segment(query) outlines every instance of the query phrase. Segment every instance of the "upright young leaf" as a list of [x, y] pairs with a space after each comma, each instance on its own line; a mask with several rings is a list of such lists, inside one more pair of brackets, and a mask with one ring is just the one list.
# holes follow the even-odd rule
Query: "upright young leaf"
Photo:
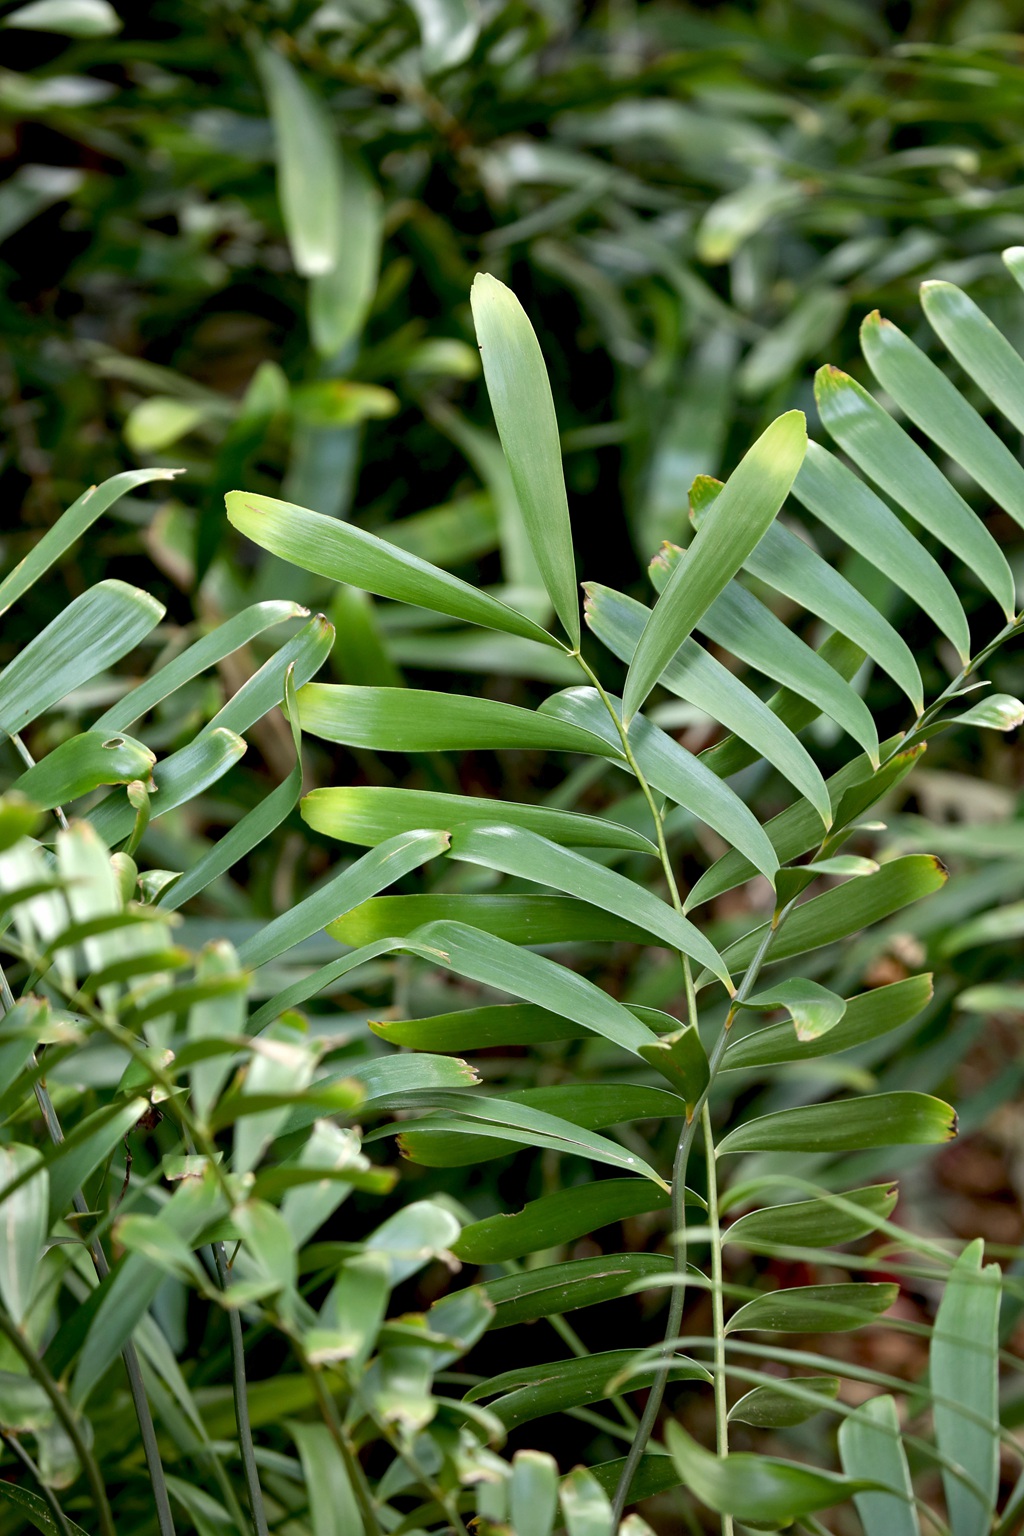
[[1001, 1293], [1001, 1270], [996, 1264], [982, 1266], [984, 1244], [980, 1237], [966, 1247], [948, 1276], [936, 1318], [929, 1353], [929, 1371], [936, 1439], [943, 1455], [969, 1478], [969, 1486], [949, 1466], [943, 1466], [942, 1477], [953, 1536], [986, 1536], [990, 1529], [998, 1490], [999, 1460], [998, 1356], [998, 1327]]
[[900, 1435], [900, 1426], [894, 1399], [886, 1394], [868, 1400], [842, 1421], [838, 1436], [839, 1450], [844, 1472], [850, 1477], [873, 1480], [889, 1486], [891, 1492], [860, 1492], [853, 1497], [866, 1536], [920, 1536], [920, 1527], [913, 1501], [913, 1487]]
[[261, 48], [257, 58], [271, 110], [278, 152], [278, 188], [285, 228], [296, 269], [304, 277], [314, 277], [332, 270], [341, 256], [342, 202], [341, 170], [336, 137], [327, 110], [281, 53], [272, 48]]
[[338, 168], [340, 191], [338, 218], [341, 222], [337, 237], [338, 256], [331, 268], [312, 276], [309, 291], [309, 320], [311, 339], [320, 355], [332, 359], [361, 329], [377, 285], [383, 229], [383, 202], [379, 188], [362, 161], [348, 148], [341, 151]]
[[[0, 1148], [0, 1299], [15, 1324], [21, 1324], [32, 1300], [35, 1281], [49, 1226], [49, 1180], [39, 1149], [16, 1143]], [[7, 1186], [34, 1166], [38, 1169], [11, 1193], [7, 1194]]]
[[639, 639], [626, 680], [623, 702], [625, 724], [638, 712], [668, 664], [709, 606], [748, 558], [776, 516], [790, 490], [806, 451], [806, 424], [802, 412], [792, 410], [771, 425], [741, 460], [670, 578]]
[[558, 1490], [558, 1469], [553, 1457], [544, 1452], [533, 1450], [519, 1450], [513, 1459], [510, 1492], [510, 1511], [517, 1536], [551, 1536], [557, 1508]]
[[1018, 431], [1024, 431], [1024, 359], [981, 309], [961, 290], [950, 282], [930, 280], [921, 284], [921, 304], [928, 322], [966, 373], [981, 389]]
[[573, 544], [554, 406], [543, 356], [534, 329], [514, 293], [492, 275], [480, 272], [474, 280], [471, 301], [489, 397], [533, 552], [556, 611], [574, 648], [579, 648], [581, 635]]
[[350, 1482], [343, 1457], [328, 1427], [323, 1424], [295, 1422], [288, 1426], [299, 1452], [313, 1536], [364, 1536], [365, 1528], [358, 1504]]

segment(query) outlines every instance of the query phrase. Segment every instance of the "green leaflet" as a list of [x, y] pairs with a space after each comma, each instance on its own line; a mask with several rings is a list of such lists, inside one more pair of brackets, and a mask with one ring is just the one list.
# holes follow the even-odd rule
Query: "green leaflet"
[[715, 1510], [768, 1529], [784, 1527], [800, 1516], [839, 1504], [850, 1495], [871, 1484], [831, 1473], [812, 1470], [804, 1466], [752, 1453], [733, 1454], [721, 1458], [703, 1449], [675, 1422], [668, 1423], [666, 1439], [680, 1478], [702, 1503]]
[[495, 1047], [587, 1038], [591, 1031], [531, 1003], [490, 1005], [414, 1020], [370, 1020], [370, 1029], [382, 1039], [395, 1046], [443, 1051], [470, 1051]]
[[341, 943], [362, 946], [389, 936], [414, 934], [425, 924], [449, 920], [463, 923], [513, 945], [535, 946], [572, 943], [615, 942], [648, 943], [649, 937], [644, 928], [572, 897], [543, 895], [450, 894], [441, 892], [406, 896], [377, 897], [356, 907], [329, 925], [328, 932]]
[[842, 1200], [857, 1209], [851, 1213], [825, 1198], [776, 1205], [750, 1212], [729, 1225], [724, 1234], [724, 1241], [769, 1250], [777, 1246], [832, 1246], [854, 1240], [875, 1230], [875, 1217], [887, 1219], [895, 1208], [899, 1189], [893, 1185], [877, 1185], [842, 1193]]
[[953, 1139], [957, 1130], [956, 1116], [951, 1106], [933, 1096], [915, 1092], [894, 1092], [772, 1112], [741, 1124], [723, 1138], [718, 1147], [718, 1155], [756, 1151], [784, 1151], [814, 1154], [910, 1144], [937, 1144]]
[[784, 1009], [790, 1013], [797, 1041], [804, 1042], [816, 1040], [833, 1030], [843, 1017], [846, 1010], [846, 1001], [816, 982], [801, 978], [790, 978], [745, 999], [742, 1006], [749, 1009], [765, 1011]]
[[320, 356], [333, 359], [361, 329], [376, 290], [379, 272], [384, 210], [381, 192], [361, 159], [346, 144], [337, 156], [337, 178], [339, 185], [337, 256], [331, 268], [311, 276], [308, 309], [311, 340]]
[[416, 828], [447, 829], [498, 824], [523, 828], [569, 847], [611, 847], [656, 855], [656, 846], [641, 834], [610, 819], [513, 802], [426, 791], [378, 786], [350, 786], [316, 789], [302, 799], [302, 817], [312, 829], [343, 841], [372, 846], [399, 832]]
[[71, 738], [61, 744], [18, 778], [12, 787], [43, 809], [49, 809], [77, 798], [105, 785], [125, 784], [136, 779], [147, 780], [156, 762], [156, 755], [141, 742], [125, 736], [108, 736], [106, 732], [93, 730]]
[[575, 649], [580, 645], [579, 605], [572, 537], [555, 412], [543, 356], [531, 323], [515, 295], [492, 275], [479, 272], [472, 286], [471, 305], [492, 409], [533, 554], [556, 612]]
[[794, 496], [847, 544], [873, 564], [918, 604], [952, 643], [963, 660], [970, 654], [970, 636], [966, 617], [956, 590], [936, 560], [895, 514], [852, 470], [822, 446], [812, 442], [793, 488]]
[[[790, 914], [769, 950], [769, 961], [776, 962], [834, 942], [873, 924], [942, 887], [949, 876], [940, 861], [930, 855], [909, 855], [884, 864], [876, 874], [848, 882], [806, 902]], [[765, 930], [762, 926], [725, 949], [724, 959], [734, 973], [748, 965], [759, 945]]]
[[1018, 431], [1024, 431], [1024, 360], [983, 311], [959, 288], [948, 282], [931, 280], [921, 284], [921, 304], [928, 322], [950, 352], [967, 374], [981, 389]]
[[457, 830], [452, 837], [451, 856], [553, 887], [613, 914], [628, 910], [632, 921], [652, 937], [712, 969], [731, 993], [731, 979], [715, 949], [699, 930], [680, 916], [671, 907], [629, 879], [526, 829], [493, 826]]
[[264, 964], [327, 926], [345, 912], [362, 903], [377, 891], [445, 850], [448, 845], [447, 833], [432, 831], [412, 831], [389, 839], [334, 876], [321, 888], [261, 929], [241, 946], [238, 954], [243, 965]]
[[[636, 1353], [626, 1348], [503, 1373], [473, 1387], [466, 1395], [469, 1402], [488, 1397], [497, 1398], [489, 1407], [508, 1429], [544, 1415], [601, 1400], [609, 1395], [609, 1383], [625, 1374]], [[669, 1380], [697, 1380], [708, 1383], [710, 1378], [705, 1368], [683, 1357], [672, 1356], [669, 1363]], [[656, 1364], [642, 1364], [629, 1371], [623, 1388], [628, 1391], [648, 1386], [659, 1368]]]
[[[826, 828], [831, 824], [831, 811], [823, 779], [804, 747], [757, 696], [692, 639], [686, 639], [659, 679], [671, 692], [704, 710], [756, 749], [813, 804]], [[585, 583], [586, 601], [585, 609], [588, 626], [621, 660], [631, 660], [649, 611], [637, 601], [597, 583]]]
[[551, 960], [459, 922], [437, 921], [425, 924], [410, 937], [439, 951], [442, 965], [458, 974], [549, 1009], [589, 1028], [634, 1054], [652, 1039], [652, 1033], [623, 1006], [588, 980]]
[[[21, 1488], [7, 1480], [0, 1480], [0, 1497], [16, 1508], [38, 1530], [46, 1536], [62, 1536], [61, 1530], [56, 1523], [48, 1505], [40, 1496], [26, 1488]], [[89, 1536], [85, 1529], [65, 1514], [64, 1519], [66, 1528], [71, 1536]]]
[[125, 730], [177, 689], [248, 643], [269, 628], [288, 619], [307, 618], [310, 611], [296, 603], [283, 601], [266, 601], [249, 606], [191, 645], [179, 655], [121, 698], [95, 722], [93, 729], [111, 733]]
[[[838, 672], [740, 583], [733, 580], [720, 592], [695, 626], [709, 639], [793, 693], [816, 705], [816, 710], [838, 723], [864, 750], [877, 766], [879, 744], [875, 724], [863, 700]], [[666, 573], [679, 565], [682, 552], [675, 546], [665, 544], [648, 569], [657, 590], [662, 590]]]
[[71, 601], [62, 612], [24, 646], [0, 674], [0, 729], [13, 736], [80, 685], [89, 681], [131, 651], [158, 624], [165, 608], [146, 593], [119, 580], [103, 580]]
[[524, 1271], [485, 1282], [482, 1288], [495, 1310], [490, 1327], [495, 1329], [593, 1305], [623, 1294], [627, 1288], [649, 1276], [672, 1272], [672, 1261], [666, 1254], [624, 1253], [573, 1261]]
[[942, 1476], [953, 1536], [972, 1536], [990, 1528], [997, 1497], [999, 1479], [998, 1328], [1001, 1293], [1001, 1270], [996, 1264], [982, 1266], [984, 1244], [980, 1238], [966, 1246], [949, 1274], [937, 1314], [929, 1352], [929, 1370], [936, 1438], [940, 1451], [970, 1479], [970, 1487], [944, 1465]]
[[813, 1333], [851, 1331], [873, 1321], [892, 1306], [900, 1291], [896, 1283], [840, 1283], [842, 1284], [785, 1287], [761, 1295], [741, 1306], [727, 1321], [726, 1333], [749, 1330]]
[[226, 495], [227, 516], [232, 525], [258, 545], [302, 568], [400, 602], [414, 604], [474, 624], [554, 645], [559, 644], [545, 630], [512, 608], [410, 552], [353, 525], [286, 502], [248, 492], [232, 491]]
[[792, 411], [779, 418], [767, 429], [740, 462], [672, 575], [639, 637], [628, 671], [623, 700], [624, 722], [628, 725], [711, 603], [743, 565], [773, 521], [788, 494], [806, 451], [806, 425], [802, 412]]
[[823, 425], [854, 462], [930, 533], [962, 559], [1000, 604], [1007, 619], [1012, 618], [1016, 607], [1013, 580], [1004, 555], [981, 520], [915, 442], [860, 385], [839, 370], [826, 365], [815, 377], [816, 397]]
[[823, 1409], [838, 1396], [840, 1382], [838, 1377], [821, 1376], [803, 1377], [793, 1376], [776, 1385], [756, 1387], [737, 1401], [729, 1411], [729, 1422], [736, 1421], [757, 1427], [768, 1428], [789, 1427], [804, 1422]]
[[[0, 582], [0, 615], [6, 612], [92, 525], [115, 501], [138, 486], [160, 480], [168, 481], [180, 474], [182, 470], [163, 468], [148, 468], [123, 472], [89, 488], [67, 509], [33, 546], [31, 550]], [[104, 722], [97, 722], [97, 727], [104, 728]]]
[[900, 1426], [895, 1401], [891, 1396], [881, 1395], [868, 1400], [842, 1421], [838, 1436], [840, 1457], [844, 1471], [848, 1476], [872, 1479], [890, 1488], [891, 1492], [863, 1492], [855, 1495], [854, 1502], [866, 1536], [920, 1536], [920, 1527], [913, 1501], [913, 1487], [900, 1435]]
[[[649, 785], [693, 813], [749, 859], [752, 865], [773, 883], [779, 864], [767, 835], [754, 816], [738, 795], [702, 762], [642, 715], [635, 717], [629, 731], [630, 746]], [[605, 741], [615, 765], [626, 768], [618, 731], [596, 689], [578, 686], [547, 697], [540, 706], [540, 711], [590, 731]], [[611, 694], [609, 703], [621, 713], [621, 701]]]
[[490, 700], [416, 690], [311, 684], [299, 691], [298, 702], [302, 730], [325, 739], [380, 751], [425, 752], [448, 750], [462, 752], [480, 749], [528, 749], [610, 755], [604, 743], [590, 732], [534, 711]]
[[587, 1184], [558, 1190], [528, 1203], [520, 1212], [491, 1216], [465, 1227], [452, 1249], [463, 1262], [482, 1265], [498, 1263], [566, 1243], [630, 1216], [669, 1207], [669, 1196], [656, 1185], [642, 1178], [595, 1180]]
[[342, 210], [341, 170], [335, 132], [327, 110], [283, 55], [275, 49], [262, 47], [256, 57], [271, 110], [278, 154], [278, 190], [285, 227], [295, 267], [305, 278], [331, 272], [341, 256]]
[[788, 1062], [812, 1059], [850, 1049], [898, 1028], [917, 1015], [931, 999], [933, 987], [931, 974], [923, 974], [866, 992], [848, 1000], [843, 1017], [824, 1037], [801, 1041], [789, 1024], [783, 1023], [752, 1031], [745, 1036], [731, 1041], [723, 1058], [722, 1070], [771, 1067]]
[[861, 325], [861, 344], [866, 360], [880, 385], [907, 416], [974, 479], [1019, 524], [1024, 525], [1024, 472], [1016, 458], [936, 365], [900, 329], [875, 311]]

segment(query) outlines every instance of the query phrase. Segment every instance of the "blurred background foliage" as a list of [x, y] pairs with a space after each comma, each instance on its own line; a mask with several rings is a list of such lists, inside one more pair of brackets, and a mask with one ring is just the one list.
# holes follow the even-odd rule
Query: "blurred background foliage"
[[[474, 271], [490, 270], [514, 287], [538, 330], [553, 381], [581, 571], [647, 595], [643, 571], [664, 537], [685, 543], [687, 491], [695, 473], [725, 473], [773, 415], [801, 405], [814, 431], [812, 368], [826, 359], [865, 379], [856, 330], [875, 307], [933, 351], [916, 302], [919, 281], [940, 276], [967, 287], [1008, 338], [1024, 348], [1024, 307], [997, 253], [1024, 240], [1020, 121], [1024, 50], [1013, 0], [876, 4], [850, 0], [752, 0], [748, 3], [429, 3], [160, 0], [107, 16], [99, 3], [77, 37], [0, 15], [0, 400], [4, 567], [12, 566], [84, 487], [126, 467], [184, 465], [187, 475], [128, 495], [4, 624], [2, 664], [68, 600], [103, 575], [137, 582], [167, 605], [166, 619], [123, 667], [32, 727], [37, 757], [92, 721], [152, 665], [245, 604], [272, 598], [328, 605], [338, 638], [328, 664], [338, 681], [445, 686], [450, 675], [499, 699], [530, 698], [530, 684], [572, 683], [550, 651], [458, 629], [328, 584], [242, 546], [223, 517], [223, 492], [241, 484], [359, 523], [463, 575], [516, 590], [519, 605], [545, 618], [545, 600], [509, 505], [510, 487], [481, 382], [467, 296]], [[961, 1107], [962, 1140], [936, 1158], [900, 1155], [910, 1221], [951, 1236], [985, 1235], [1009, 1259], [1021, 1241], [1020, 937], [1024, 930], [1023, 774], [1014, 736], [948, 735], [870, 847], [938, 851], [956, 876], [938, 896], [852, 946], [820, 955], [820, 978], [844, 993], [934, 968], [936, 997], [885, 1058], [846, 1067], [860, 1085], [942, 1091]], [[308, 834], [296, 811], [272, 839], [188, 908], [183, 940], [244, 939], [337, 868], [335, 847]], [[383, 758], [306, 743], [306, 785], [378, 782], [540, 799], [559, 776], [539, 754], [469, 754], [456, 761]], [[252, 726], [249, 754], [210, 790], [145, 833], [149, 863], [184, 870], [293, 767], [286, 723], [271, 715]], [[318, 1005], [365, 1051], [367, 1019], [392, 1006], [418, 1015], [459, 1003], [409, 961], [383, 961]], [[270, 651], [258, 640], [156, 713], [146, 741], [162, 755], [191, 738]], [[605, 983], [633, 1002], [673, 1007], [670, 973], [616, 945]], [[405, 1195], [445, 1190], [483, 1216], [496, 1207], [471, 1170], [404, 1169]], [[523, 1153], [501, 1165], [500, 1203], [512, 1209], [556, 1177], [544, 1157]], [[695, 751], [712, 742], [707, 718], [676, 704], [654, 714]], [[700, 870], [718, 851], [703, 828], [675, 817], [677, 856]], [[924, 1358], [912, 1329], [887, 1335], [885, 1370], [913, 1377]], [[740, 1082], [736, 1108], [763, 1113], [801, 1089]], [[599, 812], [612, 794], [586, 767], [563, 795]], [[749, 911], [750, 890], [715, 903], [716, 940]], [[1011, 651], [992, 673], [996, 689], [1022, 694], [1021, 662]], [[742, 784], [764, 817], [780, 807], [778, 782]], [[1008, 518], [989, 518], [1019, 575], [1024, 557]], [[339, 953], [324, 934], [301, 950], [306, 969]], [[886, 679], [861, 673], [876, 713], [888, 703]], [[857, 1176], [891, 1175], [891, 1156], [858, 1159]], [[913, 640], [914, 621], [893, 592], [889, 617]], [[445, 1276], [436, 1268], [408, 1304], [430, 1302]], [[653, 1221], [633, 1220], [632, 1245], [658, 1242]], [[857, 584], [877, 579], [850, 558], [843, 570]], [[905, 1323], [927, 1315], [907, 1296]]]

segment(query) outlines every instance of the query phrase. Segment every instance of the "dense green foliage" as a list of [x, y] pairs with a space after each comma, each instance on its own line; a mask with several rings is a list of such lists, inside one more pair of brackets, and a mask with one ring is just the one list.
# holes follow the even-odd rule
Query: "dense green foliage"
[[[1020, 1311], [1015, 1145], [1023, 865], [1014, 753], [1024, 414], [1016, 47], [998, 6], [881, 18], [861, 7], [616, 7], [581, 17], [565, 6], [151, 7], [124, 27], [103, 0], [45, 0], [5, 20], [0, 100], [14, 166], [0, 187], [6, 495], [25, 515], [4, 537], [0, 839], [0, 1530], [339, 1533], [467, 1531], [609, 1536], [649, 1531], [774, 1528], [911, 1536], [944, 1517], [954, 1536], [1012, 1535], [1024, 1516], [1012, 1341]], [[963, 1209], [979, 1167], [993, 1198]]]

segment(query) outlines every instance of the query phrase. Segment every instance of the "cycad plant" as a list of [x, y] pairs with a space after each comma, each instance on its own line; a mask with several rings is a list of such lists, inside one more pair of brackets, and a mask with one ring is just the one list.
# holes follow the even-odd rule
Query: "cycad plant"
[[[852, 1498], [869, 1536], [918, 1531], [912, 1469], [940, 1468], [953, 1536], [1016, 1530], [1018, 1490], [997, 1517], [999, 1274], [972, 1244], [958, 1257], [891, 1221], [897, 1194], [877, 1151], [944, 1143], [956, 1132], [952, 1107], [914, 1089], [870, 1094], [838, 1057], [883, 1040], [928, 1004], [927, 976], [843, 997], [820, 981], [823, 954], [942, 885], [943, 868], [925, 853], [878, 864], [866, 855], [878, 803], [949, 724], [1009, 729], [1022, 711], [1005, 695], [965, 704], [978, 668], [1018, 629], [1013, 582], [1001, 550], [951, 479], [864, 389], [829, 370], [819, 378], [822, 421], [865, 477], [807, 438], [797, 412], [772, 424], [725, 484], [695, 483], [693, 541], [656, 552], [653, 607], [590, 583], [583, 632], [553, 404], [537, 339], [510, 290], [484, 275], [473, 290], [483, 365], [523, 524], [550, 607], [473, 587], [386, 540], [279, 500], [232, 492], [229, 519], [265, 549], [325, 578], [499, 634], [529, 676], [571, 682], [532, 709], [478, 696], [311, 682], [333, 641], [328, 624], [280, 602], [246, 609], [128, 686], [110, 672], [154, 631], [160, 605], [115, 581], [80, 596], [0, 674], [0, 721], [24, 763], [0, 812], [3, 1130], [0, 1152], [0, 1422], [5, 1452], [0, 1498], [43, 1531], [280, 1531], [283, 1536], [480, 1531], [601, 1536], [646, 1529], [630, 1502], [684, 1485], [683, 1503], [756, 1528], [824, 1529], [816, 1513]], [[178, 912], [274, 834], [299, 799], [301, 731], [375, 754], [537, 750], [574, 760], [564, 782], [529, 804], [456, 793], [359, 784], [312, 791], [301, 810], [315, 832], [367, 850], [233, 947], [207, 916], [200, 953], [174, 941]], [[904, 335], [872, 318], [864, 349], [889, 398], [992, 499], [1024, 524], [1024, 473], [977, 411]], [[162, 821], [205, 793], [242, 753], [247, 730], [283, 702], [297, 753], [293, 772], [184, 870], [152, 867]], [[902, 1273], [943, 1294], [932, 1333], [927, 1385], [784, 1342], [874, 1324], [893, 1305]], [[474, 1168], [523, 1148], [539, 1150], [543, 1184], [520, 1212], [496, 1209], [497, 1183], [375, 1210], [395, 1179], [366, 1154], [397, 1133], [404, 1157], [424, 1169]], [[942, 283], [926, 290], [926, 313], [968, 374], [1015, 426], [1024, 424], [1024, 364], [964, 295]], [[154, 713], [206, 670], [283, 620], [305, 621], [179, 749], [159, 762], [146, 742]], [[916, 655], [886, 616], [883, 585], [843, 574], [809, 542], [821, 528], [908, 595], [937, 626], [953, 680], [927, 701]], [[130, 482], [120, 479], [83, 496], [0, 586], [0, 604], [16, 603]], [[396, 1001], [362, 1049], [318, 1000], [395, 955]], [[736, 1435], [795, 1427], [824, 1411], [839, 1415], [842, 1472], [735, 1448]], [[564, 1314], [668, 1290], [660, 1342], [617, 1334], [591, 1354]], [[562, 1412], [626, 1452], [565, 1477], [523, 1426]], [[115, 698], [98, 719], [34, 763], [24, 733], [98, 680]], [[844, 1278], [749, 1292], [727, 1278], [726, 1250], [796, 1261]], [[910, 721], [884, 741], [854, 682], [868, 659], [910, 700]], [[725, 728], [723, 740], [697, 758], [659, 725], [658, 687]], [[392, 1311], [392, 1291], [434, 1258], [461, 1275], [429, 1310]], [[633, 1244], [566, 1259], [566, 1245], [628, 1221], [663, 1225], [670, 1252]], [[1001, 610], [988, 635], [972, 639], [943, 551]], [[636, 946], [646, 1001], [595, 982], [608, 944]], [[808, 728], [823, 715], [855, 742], [856, 754], [826, 781]], [[685, 887], [673, 838], [696, 821], [721, 855]], [[762, 827], [740, 787], [768, 771], [793, 802]], [[522, 1325], [551, 1321], [552, 1359], [517, 1367]], [[781, 1106], [749, 1119], [741, 1087], [768, 1082]], [[813, 516], [804, 539], [777, 518], [790, 493]], [[511, 1346], [496, 1374], [467, 1376], [461, 1357], [495, 1360], [495, 1339]], [[626, 777], [620, 800], [585, 799], [612, 768]], [[751, 900], [728, 920], [710, 904], [751, 882]], [[859, 1408], [840, 1400], [841, 1377], [880, 1390]], [[705, 1398], [714, 1412], [715, 1449], [691, 1435]], [[801, 635], [806, 613], [830, 629], [815, 651]], [[448, 1010], [422, 1015], [423, 977]], [[876, 1234], [890, 1243], [866, 1255], [844, 1246]], [[742, 667], [779, 685], [766, 703]], [[425, 890], [380, 894], [426, 870]]]
[[[825, 367], [815, 381], [819, 414], [839, 453], [807, 440], [802, 414], [783, 415], [761, 436], [725, 484], [698, 478], [690, 495], [696, 532], [686, 549], [668, 545], [652, 559], [653, 607], [598, 583], [584, 583], [586, 627], [626, 670], [620, 698], [607, 678], [617, 670], [585, 641], [554, 409], [539, 342], [513, 293], [487, 274], [475, 281], [473, 304], [487, 387], [530, 546], [564, 639], [515, 607], [360, 531], [283, 502], [239, 492], [227, 497], [230, 521], [264, 548], [314, 573], [506, 635], [510, 646], [549, 647], [580, 669], [580, 681], [529, 710], [478, 696], [310, 683], [296, 695], [302, 730], [348, 747], [402, 754], [532, 749], [602, 760], [630, 777], [635, 793], [597, 816], [570, 810], [572, 786], [550, 806], [369, 785], [317, 789], [302, 802], [307, 823], [336, 840], [372, 847], [429, 828], [446, 834], [454, 868], [426, 893], [375, 897], [328, 929], [357, 952], [414, 942], [461, 984], [456, 1011], [374, 1025], [383, 1040], [425, 1053], [532, 1049], [546, 1081], [505, 1090], [490, 1058], [490, 1087], [403, 1095], [396, 1130], [404, 1156], [428, 1168], [473, 1165], [528, 1145], [573, 1159], [537, 1199], [466, 1225], [453, 1251], [480, 1269], [498, 1328], [550, 1316], [559, 1323], [559, 1359], [493, 1375], [470, 1388], [509, 1429], [608, 1399], [620, 1421], [598, 1420], [629, 1452], [593, 1470], [611, 1500], [603, 1531], [638, 1497], [682, 1483], [731, 1530], [733, 1519], [773, 1529], [854, 1496], [871, 1536], [918, 1528], [892, 1397], [855, 1411], [839, 1402], [841, 1364], [764, 1338], [852, 1331], [885, 1315], [900, 1289], [890, 1281], [850, 1279], [736, 1296], [724, 1280], [723, 1248], [796, 1255], [833, 1275], [873, 1267], [842, 1245], [884, 1233], [934, 1280], [950, 1267], [945, 1251], [891, 1224], [898, 1189], [890, 1182], [845, 1188], [841, 1158], [869, 1167], [876, 1149], [943, 1144], [957, 1133], [952, 1106], [921, 1092], [835, 1093], [819, 1103], [807, 1067], [873, 1042], [915, 1017], [930, 999], [930, 977], [916, 976], [845, 999], [820, 983], [817, 954], [940, 888], [946, 872], [926, 853], [878, 862], [846, 848], [872, 837], [871, 810], [908, 773], [934, 735], [958, 723], [1005, 731], [1022, 720], [1017, 700], [990, 692], [972, 703], [982, 665], [1021, 629], [1009, 563], [964, 490], [969, 483], [1024, 525], [1024, 471], [975, 407], [904, 333], [874, 314], [863, 325], [865, 359], [913, 433], [850, 376]], [[955, 1536], [991, 1530], [996, 1508], [996, 1271], [971, 1247], [956, 1262], [932, 1348], [935, 1448]], [[973, 383], [1018, 428], [1024, 424], [1024, 363], [962, 291], [936, 282], [923, 291], [925, 316]], [[622, 1001], [587, 977], [592, 947], [565, 965], [544, 951], [623, 941], [675, 953], [672, 1013]], [[563, 1313], [659, 1286], [669, 1289], [663, 1344], [638, 1356], [632, 1339], [592, 1355], [564, 1325]], [[731, 1425], [792, 1426], [826, 1408], [842, 1416], [844, 1477], [729, 1450]], [[633, 1215], [666, 1209], [672, 1253], [626, 1252], [546, 1264], [542, 1256]], [[933, 622], [951, 681], [926, 699], [918, 656], [885, 615], [895, 586]], [[660, 687], [729, 733], [695, 758], [644, 710]], [[672, 1420], [656, 1439], [666, 1387], [680, 1381], [713, 1395], [717, 1458]], [[717, 1124], [716, 1094], [736, 1074], [782, 1082], [785, 1109]], [[711, 828], [726, 850], [685, 890], [671, 849], [672, 824], [685, 814]], [[910, 705], [905, 727], [883, 738], [854, 681], [868, 662], [885, 673]], [[796, 798], [763, 827], [728, 779], [759, 764], [777, 773]], [[704, 919], [711, 901], [759, 877], [773, 896], [716, 946]], [[826, 781], [806, 727], [824, 715], [859, 749]], [[995, 604], [986, 632], [971, 636], [960, 595], [969, 585]], [[671, 1164], [659, 1162], [634, 1121], [653, 1129], [669, 1119], [679, 1128]], [[697, 1290], [711, 1291], [710, 1332], [687, 1334], [686, 1301]], [[816, 650], [799, 634], [809, 614], [828, 627]], [[791, 495], [807, 517], [799, 533], [778, 515]], [[857, 584], [838, 569], [844, 547], [862, 562]], [[766, 702], [743, 668], [779, 686]], [[920, 443], [928, 440], [951, 462], [947, 474]], [[1020, 278], [1024, 254], [1009, 251], [1006, 265]], [[648, 1389], [639, 1420], [628, 1394]], [[816, 536], [840, 552], [823, 559]]]

